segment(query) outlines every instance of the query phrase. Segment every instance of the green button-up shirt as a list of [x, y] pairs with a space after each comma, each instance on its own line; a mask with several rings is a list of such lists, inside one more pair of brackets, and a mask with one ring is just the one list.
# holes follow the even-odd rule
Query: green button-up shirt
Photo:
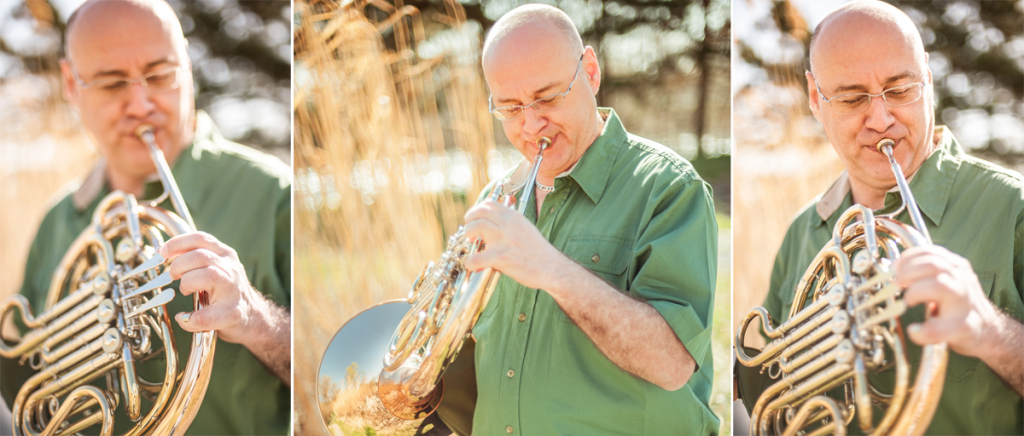
[[[196, 139], [173, 164], [172, 172], [197, 228], [211, 234], [236, 251], [251, 283], [271, 300], [285, 307], [290, 307], [290, 205], [291, 169], [278, 159], [225, 140], [204, 112], [197, 115]], [[264, 367], [244, 346], [217, 340], [212, 375], [202, 404], [187, 434], [229, 435], [285, 434], [289, 426], [290, 390]], [[36, 314], [42, 311], [54, 269], [75, 238], [86, 228], [99, 201], [110, 192], [101, 163], [81, 185], [54, 205], [41, 223], [29, 254], [21, 293], [29, 299]], [[180, 359], [179, 368], [185, 368], [192, 334], [180, 329], [172, 318]], [[162, 380], [164, 364], [162, 358], [139, 365], [139, 372], [150, 380]], [[169, 306], [171, 314], [192, 310], [192, 298], [177, 294]], [[144, 199], [155, 198], [164, 191], [157, 180], [147, 184]], [[132, 425], [119, 406], [116, 424], [119, 434]], [[174, 210], [168, 200], [160, 206]], [[144, 399], [144, 411], [150, 403]]]
[[[966, 155], [947, 128], [940, 126], [935, 132], [942, 137], [939, 146], [914, 175], [909, 185], [920, 208], [933, 242], [967, 258], [971, 263], [986, 294], [999, 308], [1019, 320], [1024, 317], [1024, 178], [1019, 174]], [[995, 435], [1024, 433], [1024, 404], [1021, 397], [1006, 386], [997, 375], [977, 358], [966, 357], [950, 351], [947, 373], [941, 399], [927, 434], [974, 434]], [[842, 212], [853, 205], [848, 176], [844, 173], [828, 191], [805, 207], [791, 224], [775, 261], [769, 290], [764, 306], [779, 324], [787, 319], [797, 283], [814, 257], [831, 238], [833, 228]], [[884, 209], [875, 213], [888, 213], [900, 206], [901, 198], [898, 192], [886, 193]], [[910, 309], [901, 319], [904, 325], [923, 321], [923, 308], [919, 306]], [[921, 347], [907, 340], [907, 349], [912, 367], [916, 369], [920, 360]], [[871, 378], [884, 392], [892, 392], [893, 379], [891, 370], [886, 376]], [[897, 218], [902, 222], [911, 223], [905, 210]], [[849, 430], [856, 434], [860, 427], [853, 423]]]
[[544, 290], [528, 288], [503, 275], [473, 331], [476, 338], [475, 360], [478, 395], [472, 434], [579, 435], [625, 434], [629, 435], [716, 434], [720, 421], [709, 408], [712, 377], [711, 327], [717, 256], [717, 229], [710, 187], [698, 176], [691, 164], [664, 146], [627, 133], [612, 109], [601, 109], [607, 120], [602, 133], [567, 176], [554, 179], [555, 191], [546, 196], [539, 217], [532, 197], [526, 216], [556, 248], [615, 287], [652, 305], [667, 322], [699, 366], [684, 387], [673, 393], [630, 374], [612, 363]]

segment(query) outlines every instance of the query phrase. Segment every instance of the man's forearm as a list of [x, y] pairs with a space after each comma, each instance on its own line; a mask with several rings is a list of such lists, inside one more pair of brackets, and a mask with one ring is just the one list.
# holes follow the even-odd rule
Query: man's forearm
[[258, 309], [263, 320], [260, 329], [253, 334], [253, 342], [244, 344], [247, 348], [266, 368], [270, 372], [282, 381], [285, 385], [290, 387], [291, 359], [291, 323], [290, 314], [286, 309], [263, 298], [264, 307]]
[[607, 358], [624, 370], [668, 390], [678, 390], [688, 381], [696, 367], [694, 360], [664, 319], [650, 304], [633, 298], [618, 290], [570, 259], [564, 257], [565, 265], [564, 272], [555, 283], [545, 289], [566, 313], [594, 343]]
[[993, 324], [995, 330], [987, 335], [990, 342], [987, 348], [991, 350], [981, 357], [982, 361], [987, 365], [1012, 389], [1019, 395], [1024, 396], [1024, 324], [1003, 312], [999, 312]]

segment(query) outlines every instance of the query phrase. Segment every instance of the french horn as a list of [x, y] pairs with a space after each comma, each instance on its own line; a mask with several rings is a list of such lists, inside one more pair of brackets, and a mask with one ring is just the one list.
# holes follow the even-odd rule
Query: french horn
[[[822, 248], [797, 284], [788, 319], [776, 327], [764, 307], [753, 308], [741, 322], [736, 338], [735, 354], [738, 362], [747, 367], [757, 367], [773, 381], [758, 398], [751, 412], [750, 435], [844, 435], [854, 419], [862, 432], [873, 435], [919, 435], [925, 431], [935, 411], [942, 390], [947, 362], [946, 343], [924, 345], [912, 387], [903, 329], [899, 318], [908, 309], [890, 267], [904, 249], [931, 244], [930, 236], [902, 171], [893, 154], [894, 140], [884, 137], [875, 147], [888, 158], [904, 203], [890, 215], [874, 216], [871, 210], [861, 205], [855, 205], [843, 212], [834, 228], [831, 241]], [[757, 319], [770, 342], [754, 356], [748, 356], [742, 345], [748, 328]], [[895, 372], [893, 392], [882, 392], [870, 383], [869, 374], [891, 370]], [[914, 226], [909, 226], [894, 219], [905, 207]], [[843, 387], [843, 399], [839, 402], [825, 393]], [[885, 411], [879, 418], [875, 416], [873, 406]]]
[[[330, 431], [340, 421], [350, 428], [372, 427], [377, 434], [392, 434], [414, 429], [417, 423], [434, 412], [440, 403], [444, 391], [443, 374], [456, 357], [488, 302], [501, 274], [490, 268], [478, 271], [466, 270], [464, 259], [483, 248], [480, 239], [468, 239], [462, 226], [448, 240], [446, 250], [437, 262], [430, 261], [415, 280], [406, 299], [385, 302], [364, 310], [345, 323], [331, 341], [321, 360], [317, 380], [323, 380], [333, 374], [344, 374], [345, 367], [362, 369], [372, 375], [370, 381], [353, 377], [331, 377], [335, 380], [342, 379], [341, 395], [331, 395], [322, 383], [317, 383], [318, 405]], [[519, 199], [515, 200], [516, 189], [505, 193], [505, 183], [497, 184], [488, 197], [510, 207], [515, 205], [520, 214], [524, 213], [535, 186], [544, 151], [550, 146], [551, 140], [545, 137], [538, 141], [538, 152]], [[389, 339], [382, 335], [393, 331]]]
[[[43, 312], [35, 317], [28, 299], [21, 295], [10, 296], [0, 307], [0, 322], [20, 310], [22, 323], [30, 330], [15, 345], [0, 341], [0, 356], [28, 364], [37, 372], [21, 387], [12, 405], [13, 434], [21, 436], [68, 435], [98, 426], [100, 435], [113, 435], [115, 411], [122, 403], [128, 419], [135, 423], [126, 435], [182, 435], [195, 417], [204, 396], [212, 368], [216, 332], [194, 333], [185, 368], [179, 368], [179, 354], [166, 304], [174, 298], [168, 266], [157, 251], [167, 238], [194, 231], [195, 227], [160, 148], [156, 145], [153, 126], [141, 125], [134, 134], [148, 147], [165, 193], [155, 200], [141, 203], [131, 194], [116, 190], [100, 200], [88, 227], [75, 239], [54, 272]], [[150, 381], [142, 377], [135, 366], [162, 355], [165, 365], [163, 379]], [[192, 297], [195, 311], [207, 305], [205, 294]], [[158, 207], [168, 196], [177, 213]], [[153, 404], [143, 411], [143, 397]]]

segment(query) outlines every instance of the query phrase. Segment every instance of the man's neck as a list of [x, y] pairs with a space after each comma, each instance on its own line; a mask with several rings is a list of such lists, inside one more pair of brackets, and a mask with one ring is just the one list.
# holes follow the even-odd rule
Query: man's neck
[[106, 175], [111, 191], [122, 191], [134, 195], [137, 199], [141, 199], [144, 194], [147, 176], [138, 176], [125, 174], [114, 171], [108, 166], [106, 170]]

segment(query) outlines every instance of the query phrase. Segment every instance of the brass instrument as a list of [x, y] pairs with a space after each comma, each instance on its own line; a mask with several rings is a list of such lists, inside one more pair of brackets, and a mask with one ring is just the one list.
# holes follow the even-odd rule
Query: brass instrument
[[[368, 382], [356, 381], [355, 386], [342, 384], [342, 390], [364, 392], [372, 396], [366, 401], [353, 402], [356, 409], [340, 414], [324, 401], [326, 387], [318, 383], [319, 406], [329, 429], [332, 425], [330, 416], [343, 420], [345, 416], [366, 415], [374, 412], [384, 416], [362, 419], [349, 424], [357, 428], [367, 424], [381, 434], [406, 425], [397, 420], [420, 420], [434, 412], [439, 404], [444, 390], [442, 376], [448, 365], [454, 361], [471, 329], [486, 306], [501, 273], [489, 268], [479, 271], [468, 271], [464, 265], [464, 259], [482, 249], [480, 239], [469, 240], [462, 226], [448, 240], [447, 248], [437, 263], [431, 261], [416, 278], [407, 299], [390, 301], [366, 309], [345, 323], [332, 340], [322, 359], [317, 379], [322, 381], [329, 371], [337, 372], [347, 366], [367, 370], [369, 374], [380, 374]], [[522, 190], [521, 199], [515, 201], [515, 190], [505, 192], [504, 184], [497, 185], [488, 198], [510, 206], [515, 202], [519, 213], [524, 213], [535, 185], [544, 152], [552, 142], [546, 136], [538, 141], [538, 153]], [[394, 331], [389, 340], [379, 334]]]
[[[23, 322], [30, 330], [17, 344], [0, 343], [0, 356], [19, 359], [38, 371], [21, 387], [12, 406], [13, 433], [17, 435], [64, 435], [77, 433], [100, 423], [100, 435], [112, 435], [115, 408], [123, 402], [125, 413], [136, 424], [126, 435], [181, 435], [193, 420], [206, 390], [212, 368], [216, 334], [212, 332], [194, 333], [186, 367], [179, 370], [178, 350], [166, 304], [173, 300], [169, 271], [157, 251], [167, 238], [196, 230], [162, 153], [156, 144], [152, 125], [141, 125], [135, 133], [148, 148], [164, 188], [164, 194], [151, 202], [139, 203], [133, 195], [118, 190], [101, 199], [89, 226], [76, 238], [54, 272], [43, 313], [34, 317], [29, 301], [22, 295], [10, 296], [0, 307], [0, 321], [20, 310]], [[158, 356], [162, 350], [166, 373], [162, 380], [148, 381], [137, 372], [136, 365]], [[169, 196], [178, 214], [156, 206]], [[206, 305], [205, 296], [197, 294], [192, 298], [195, 311]], [[143, 414], [142, 397], [148, 398], [153, 405]], [[106, 389], [90, 384], [105, 377]]]
[[[895, 141], [884, 137], [875, 147], [888, 157], [903, 200], [901, 207], [891, 214], [875, 217], [870, 209], [858, 204], [844, 211], [833, 230], [832, 240], [820, 251], [797, 284], [788, 319], [776, 328], [764, 307], [755, 307], [743, 318], [736, 339], [736, 357], [740, 364], [749, 367], [759, 366], [774, 381], [759, 397], [751, 412], [750, 435], [844, 435], [855, 417], [861, 430], [871, 435], [920, 435], [927, 429], [941, 395], [947, 363], [946, 343], [924, 345], [914, 384], [910, 386], [911, 370], [905, 349], [906, 341], [899, 318], [908, 308], [889, 268], [902, 249], [931, 244], [930, 237], [902, 171], [892, 154]], [[760, 319], [764, 333], [772, 341], [756, 355], [748, 356], [741, 345], [748, 329], [755, 319]], [[868, 379], [869, 373], [895, 369], [894, 392], [881, 393]], [[838, 402], [824, 394], [841, 386], [845, 389], [844, 402]], [[914, 226], [904, 224], [894, 219], [906, 207]], [[874, 416], [873, 405], [885, 411], [880, 418]]]

